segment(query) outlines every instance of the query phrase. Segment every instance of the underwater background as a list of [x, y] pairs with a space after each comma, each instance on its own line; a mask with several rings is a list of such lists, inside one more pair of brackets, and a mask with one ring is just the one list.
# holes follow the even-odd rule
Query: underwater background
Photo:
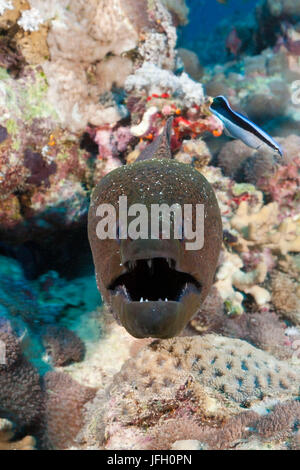
[[[19, 449], [178, 449], [273, 449], [300, 450], [300, 134], [300, 0], [46, 0], [0, 0], [0, 450]], [[99, 181], [113, 169], [132, 164], [149, 144], [159, 135], [168, 117], [174, 115], [171, 147], [174, 159], [197, 169], [213, 187], [222, 216], [223, 244], [213, 284], [200, 310], [180, 336], [169, 340], [136, 339], [117, 323], [97, 290], [93, 261], [87, 235], [87, 219], [91, 193]], [[209, 112], [210, 97], [226, 96], [233, 108], [249, 118], [276, 139], [284, 150], [281, 160], [268, 148], [253, 149], [225, 135], [222, 122]]]

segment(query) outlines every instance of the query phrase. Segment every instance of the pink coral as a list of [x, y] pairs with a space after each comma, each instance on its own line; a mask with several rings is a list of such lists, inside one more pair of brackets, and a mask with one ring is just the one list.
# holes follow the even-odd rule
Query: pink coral
[[255, 313], [245, 313], [234, 318], [228, 318], [221, 329], [222, 333], [224, 334], [243, 339], [268, 352], [280, 359], [285, 359], [291, 357], [293, 353], [293, 349], [289, 346], [285, 332], [286, 326], [284, 322], [280, 321], [279, 317], [275, 313], [266, 311], [267, 312]]
[[279, 203], [281, 210], [281, 216], [282, 218], [293, 215], [298, 214], [300, 210], [300, 200], [298, 196], [300, 183], [300, 157], [296, 157], [294, 161], [286, 165], [279, 167], [275, 175], [270, 178], [262, 178], [259, 184], [271, 197], [275, 201]]
[[75, 381], [68, 375], [64, 373], [50, 372], [45, 375], [46, 403], [46, 409], [45, 411], [46, 425], [44, 440], [44, 446], [47, 448], [64, 449], [73, 444], [76, 436], [83, 424], [83, 410], [84, 406], [88, 401], [92, 400], [95, 394], [95, 390], [81, 385]]
[[64, 327], [49, 326], [46, 329], [45, 335], [43, 337], [43, 341], [45, 345], [47, 352], [50, 356], [54, 366], [59, 367], [68, 365], [74, 362], [79, 362], [83, 360], [85, 353], [85, 346], [81, 339], [73, 332]]
[[256, 437], [263, 447], [263, 442], [268, 442], [285, 441], [285, 447], [289, 449], [289, 441], [294, 437], [294, 449], [299, 448], [295, 431], [299, 428], [300, 410], [300, 403], [296, 401], [291, 400], [281, 404], [277, 404], [268, 414], [261, 416], [252, 410], [243, 412], [226, 420], [218, 426], [206, 424], [202, 424], [194, 417], [185, 416], [182, 420], [174, 419], [169, 419], [164, 421], [153, 427], [150, 431], [151, 440], [148, 448], [158, 450], [163, 450], [170, 449], [172, 444], [178, 440], [188, 440], [186, 439], [198, 440], [202, 448], [217, 450], [226, 449], [234, 449], [246, 439], [250, 437]]

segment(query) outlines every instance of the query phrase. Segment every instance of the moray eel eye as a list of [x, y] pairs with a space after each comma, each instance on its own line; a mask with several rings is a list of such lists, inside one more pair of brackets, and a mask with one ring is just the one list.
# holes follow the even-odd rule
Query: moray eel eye
[[113, 295], [121, 294], [126, 302], [181, 302], [184, 296], [192, 292], [199, 293], [201, 286], [190, 274], [182, 272], [176, 270], [176, 260], [169, 258], [152, 258], [150, 259], [142, 259], [134, 261], [128, 261], [125, 266], [127, 272], [118, 277], [109, 287], [109, 289]]

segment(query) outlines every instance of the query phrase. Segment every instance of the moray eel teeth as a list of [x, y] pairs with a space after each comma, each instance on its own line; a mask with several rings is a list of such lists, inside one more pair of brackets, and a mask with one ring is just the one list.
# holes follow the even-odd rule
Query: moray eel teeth
[[168, 257], [154, 257], [131, 260], [124, 263], [125, 271], [110, 283], [107, 288], [110, 294], [113, 310], [119, 312], [119, 319], [129, 332], [137, 337], [168, 337], [176, 333], [182, 320], [182, 312], [191, 304], [198, 304], [201, 293], [201, 284], [189, 273], [177, 270], [178, 260]]
[[176, 262], [173, 258], [160, 258], [140, 259], [134, 262], [129, 261], [125, 264], [126, 272], [117, 277], [108, 287], [112, 296], [121, 295], [124, 302], [160, 302], [162, 298], [169, 302], [181, 302], [184, 296], [193, 291], [197, 293], [201, 291], [201, 285], [191, 274], [175, 270]]

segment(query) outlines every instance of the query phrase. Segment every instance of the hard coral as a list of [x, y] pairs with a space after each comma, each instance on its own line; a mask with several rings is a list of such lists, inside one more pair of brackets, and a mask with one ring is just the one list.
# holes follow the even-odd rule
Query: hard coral
[[186, 418], [182, 420], [169, 419], [154, 427], [150, 432], [151, 439], [149, 447], [153, 449], [170, 449], [173, 443], [179, 439], [188, 439], [197, 440], [198, 444], [198, 449], [239, 449], [244, 442], [251, 442], [251, 437], [257, 440], [252, 449], [263, 449], [266, 444], [273, 443], [274, 448], [281, 442], [278, 447], [288, 449], [291, 447], [290, 440], [295, 437], [295, 431], [298, 427], [300, 408], [299, 402], [295, 401], [288, 401], [285, 403], [276, 405], [269, 411], [267, 415], [261, 416], [255, 411], [246, 411], [226, 420], [217, 429], [213, 426], [197, 424], [196, 420], [192, 418]]
[[191, 320], [190, 324], [197, 332], [202, 333], [206, 333], [219, 332], [224, 323], [226, 317], [225, 313], [224, 302], [216, 287], [213, 286], [198, 312], [196, 316]]
[[274, 410], [262, 419], [260, 419], [256, 425], [257, 432], [259, 433], [262, 438], [266, 440], [273, 436], [278, 439], [287, 438], [291, 435], [291, 432], [297, 430], [299, 426], [300, 414], [300, 405], [299, 401], [287, 401], [287, 402], [280, 404], [275, 405]]
[[286, 327], [285, 323], [279, 320], [278, 315], [272, 312], [266, 311], [267, 312], [255, 313], [245, 313], [236, 317], [223, 320], [223, 325], [215, 332], [221, 332], [226, 335], [245, 340], [259, 348], [272, 354], [279, 359], [286, 359], [291, 357], [294, 352], [290, 345], [285, 331]]
[[171, 13], [175, 18], [177, 24], [186, 25], [188, 22], [188, 17], [189, 9], [186, 4], [185, 0], [161, 0], [163, 4]]
[[300, 157], [297, 157], [287, 165], [280, 166], [274, 174], [267, 177], [261, 174], [257, 185], [266, 192], [271, 197], [273, 201], [277, 201], [281, 210], [281, 216], [291, 216], [299, 214], [300, 210], [299, 188], [300, 184]]
[[179, 77], [176, 76], [169, 71], [162, 69], [150, 62], [145, 62], [142, 67], [136, 70], [135, 74], [128, 77], [125, 83], [125, 88], [127, 92], [132, 92], [132, 90], [141, 91], [143, 90], [146, 95], [150, 96], [153, 94], [160, 94], [163, 92], [167, 92], [173, 95], [178, 95], [182, 100], [184, 105], [189, 106], [194, 104], [201, 105], [204, 101], [204, 94], [202, 85], [200, 83], [196, 83], [184, 73]]
[[207, 425], [199, 425], [195, 419], [187, 418], [182, 420], [175, 427], [175, 419], [170, 419], [165, 421], [161, 424], [154, 427], [150, 434], [152, 438], [149, 445], [153, 449], [170, 449], [175, 440], [182, 439], [196, 439], [200, 448], [204, 450], [212, 449], [216, 450], [223, 449], [227, 449], [233, 447], [247, 435], [247, 429], [258, 417], [255, 412], [248, 411], [230, 419], [216, 429], [216, 427]]
[[0, 412], [1, 416], [12, 420], [20, 429], [36, 431], [40, 425], [42, 420], [44, 405], [44, 399], [39, 375], [32, 365], [22, 356], [20, 345], [16, 337], [11, 334], [0, 332], [0, 337], [1, 343], [5, 348], [5, 363], [0, 365]]
[[225, 175], [232, 177], [237, 178], [241, 175], [242, 165], [245, 160], [251, 155], [253, 154], [253, 150], [247, 146], [242, 142], [238, 140], [234, 140], [225, 144], [218, 155], [218, 164], [222, 169]]
[[75, 438], [83, 424], [83, 410], [84, 406], [88, 401], [92, 400], [95, 394], [95, 390], [81, 385], [72, 379], [68, 374], [55, 372], [50, 372], [45, 375], [44, 384], [46, 392], [46, 404], [45, 408], [46, 426], [44, 438], [44, 446], [47, 448], [64, 449], [73, 444]]
[[57, 367], [66, 366], [74, 362], [79, 362], [83, 360], [85, 353], [85, 346], [81, 339], [73, 332], [64, 327], [49, 326], [46, 329], [43, 339], [47, 354], [49, 355], [54, 366]]
[[250, 247], [265, 245], [266, 248], [269, 248], [276, 253], [286, 254], [293, 251], [298, 252], [300, 249], [299, 222], [297, 218], [288, 217], [280, 221], [280, 213], [279, 206], [277, 202], [270, 203], [264, 206], [260, 203], [252, 207], [250, 202], [245, 200], [241, 202], [230, 222], [232, 227], [242, 234]]
[[255, 185], [259, 189], [263, 189], [261, 182], [262, 180], [269, 181], [275, 173], [277, 168], [278, 161], [268, 150], [263, 152], [263, 151], [256, 152], [245, 160], [243, 163], [244, 180], [249, 183]]
[[243, 295], [235, 290], [237, 290], [253, 296], [257, 305], [262, 306], [270, 301], [270, 295], [268, 291], [259, 285], [264, 282], [267, 274], [267, 266], [263, 261], [258, 264], [255, 269], [247, 272], [243, 272], [243, 262], [239, 256], [239, 255], [225, 251], [224, 256], [224, 261], [220, 266], [216, 274], [216, 281], [215, 286], [225, 303], [228, 313], [240, 314], [243, 310], [241, 303], [243, 299]]
[[[108, 390], [109, 395], [100, 390], [94, 402], [89, 404], [87, 416], [87, 425], [81, 437], [95, 448], [104, 445], [106, 449], [152, 448], [169, 448], [173, 442], [179, 439], [196, 439], [214, 448], [228, 447], [233, 444], [232, 440], [239, 439], [250, 431], [246, 426], [259, 420], [258, 413], [251, 411], [240, 415], [241, 405], [248, 407], [256, 403], [263, 405], [268, 396], [277, 399], [297, 396], [300, 383], [300, 366], [292, 367], [286, 362], [277, 361], [270, 355], [257, 349], [243, 341], [225, 338], [214, 335], [207, 335], [202, 337], [183, 337], [164, 341], [156, 341], [141, 350], [134, 359], [129, 359], [114, 379]], [[167, 424], [171, 418], [173, 424]], [[166, 437], [172, 433], [170, 440]], [[173, 420], [177, 422], [175, 428]]]
[[184, 67], [185, 70], [192, 79], [199, 81], [202, 77], [204, 72], [203, 68], [200, 63], [198, 57], [196, 53], [190, 50], [182, 48], [179, 48], [177, 52], [179, 56], [183, 63]]
[[193, 163], [196, 168], [200, 168], [208, 165], [212, 157], [209, 149], [204, 140], [200, 138], [198, 139], [183, 140], [180, 151], [175, 156], [176, 160], [184, 162], [186, 157], [189, 160], [185, 161], [188, 163], [194, 162]]
[[272, 16], [277, 17], [279, 17], [283, 15], [287, 17], [294, 17], [292, 16], [300, 17], [300, 7], [298, 3], [293, 1], [294, 0], [277, 0], [273, 1], [271, 0], [267, 0], [266, 3]]
[[21, 17], [18, 21], [17, 24], [26, 31], [38, 31], [38, 30], [40, 26], [44, 21], [40, 14], [38, 10], [34, 8], [31, 8], [33, 9], [23, 11]]
[[[148, 2], [144, 0], [137, 7], [136, 0], [114, 0], [108, 3], [104, 0], [99, 0], [87, 3], [77, 0], [68, 7], [67, 1], [60, 5], [54, 2], [61, 21], [52, 21], [48, 38], [51, 60], [42, 64], [50, 86], [48, 97], [51, 103], [55, 104], [62, 124], [73, 131], [84, 129], [88, 123], [98, 126], [108, 124], [115, 124], [127, 111], [115, 102], [107, 106], [99, 101], [99, 95], [112, 89], [113, 85], [123, 86], [126, 76], [131, 72], [136, 61], [150, 60], [168, 68], [173, 68], [175, 55], [176, 31], [172, 24], [171, 16], [159, 1], [151, 2], [151, 8], [148, 12]], [[41, 11], [47, 13], [48, 6], [39, 2]], [[117, 80], [115, 72], [118, 67]]]
[[[16, 81], [4, 71], [1, 83], [5, 92], [0, 100], [1, 116], [0, 169], [0, 198], [3, 202], [0, 212], [2, 224], [1, 231], [5, 232], [18, 225], [19, 230], [9, 234], [10, 239], [14, 236], [19, 236], [18, 242], [22, 241], [31, 231], [29, 236], [44, 229], [49, 234], [49, 225], [56, 224], [61, 220], [61, 228], [65, 228], [67, 218], [72, 223], [76, 219], [75, 223], [79, 223], [84, 220], [88, 203], [85, 185], [92, 184], [92, 166], [89, 154], [84, 150], [79, 149], [77, 143], [78, 137], [60, 129], [55, 111], [46, 100], [47, 87], [46, 78], [39, 67], [32, 67]], [[42, 221], [44, 216], [52, 218], [52, 221]], [[15, 97], [11, 100], [2, 98], [7, 95]], [[29, 229], [27, 222], [28, 218], [33, 219]]]
[[0, 15], [2, 16], [5, 11], [8, 10], [13, 10], [14, 8], [14, 7], [11, 0], [1, 0], [0, 7]]
[[299, 286], [287, 274], [282, 273], [279, 271], [273, 271], [272, 274], [271, 286], [272, 288], [272, 301], [278, 313], [288, 320], [292, 322], [293, 324], [300, 325], [300, 295]]
[[250, 313], [244, 313], [234, 316], [229, 316], [225, 311], [224, 303], [215, 285], [214, 285], [197, 315], [191, 320], [190, 324], [191, 328], [201, 334], [208, 333], [215, 333], [248, 341], [251, 344], [274, 355], [277, 359], [286, 359], [291, 357], [294, 352], [292, 348], [286, 332], [286, 324], [273, 312], [264, 309], [260, 312]]
[[254, 92], [250, 94], [242, 101], [242, 105], [247, 112], [251, 119], [257, 122], [262, 122], [276, 118], [281, 115], [284, 115], [287, 109], [287, 105], [289, 98], [289, 89], [284, 80], [270, 81], [268, 93]]

